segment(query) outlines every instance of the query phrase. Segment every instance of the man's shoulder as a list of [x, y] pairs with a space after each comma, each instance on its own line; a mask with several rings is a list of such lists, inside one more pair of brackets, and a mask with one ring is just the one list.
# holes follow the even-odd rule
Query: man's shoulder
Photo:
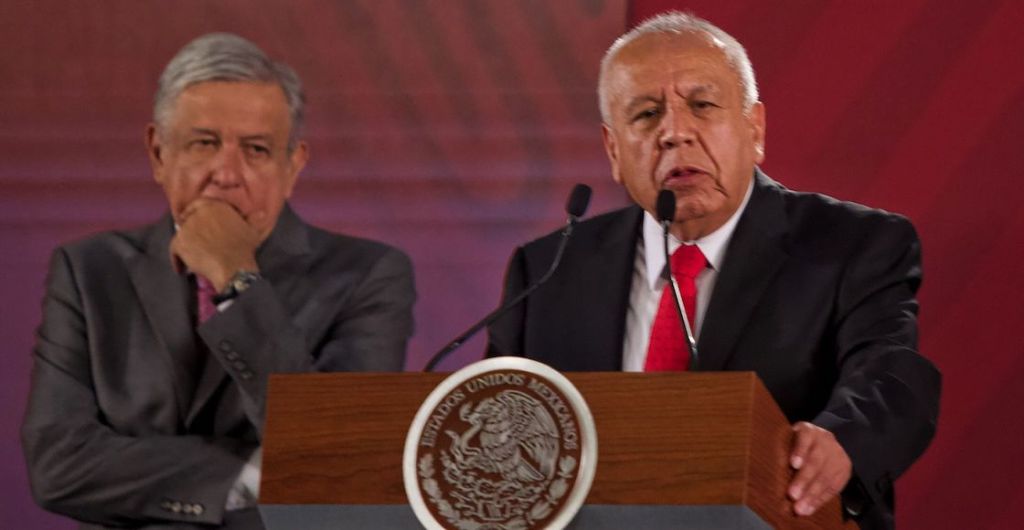
[[411, 263], [409, 256], [402, 250], [395, 246], [375, 239], [337, 232], [310, 224], [303, 223], [308, 234], [310, 247], [314, 253], [327, 259], [341, 260], [350, 266], [359, 266], [370, 267], [382, 259], [395, 260], [407, 263]]
[[849, 263], [886, 262], [920, 250], [920, 240], [913, 226], [906, 217], [884, 210], [814, 192], [792, 191], [773, 183], [762, 190], [759, 204], [749, 204], [757, 210], [744, 224], [742, 240], [750, 244], [751, 238], [778, 237], [784, 251], [799, 262], [845, 267]]
[[839, 222], [861, 223], [866, 222], [910, 222], [907, 218], [901, 214], [851, 201], [843, 200], [821, 193], [784, 190], [784, 195], [788, 196], [788, 205], [791, 211], [808, 216], [829, 218]]
[[166, 238], [170, 237], [170, 221], [165, 217], [155, 222], [122, 229], [114, 229], [97, 232], [74, 239], [61, 244], [57, 248], [57, 252], [62, 252], [72, 258], [86, 259], [119, 258], [124, 259], [145, 252], [147, 245], [159, 231], [164, 230], [168, 232]]
[[791, 190], [776, 184], [769, 189], [781, 199], [789, 224], [791, 235], [798, 238], [804, 237], [825, 238], [836, 240], [849, 240], [883, 232], [895, 232], [917, 238], [911, 221], [903, 215], [855, 202], [838, 199], [822, 193]]

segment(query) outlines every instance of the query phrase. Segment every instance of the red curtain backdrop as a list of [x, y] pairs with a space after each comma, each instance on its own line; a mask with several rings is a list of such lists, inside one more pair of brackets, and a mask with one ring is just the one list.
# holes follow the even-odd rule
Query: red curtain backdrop
[[[307, 84], [312, 161], [300, 181], [292, 204], [308, 220], [331, 229], [382, 239], [408, 250], [417, 269], [417, 329], [407, 369], [420, 369], [431, 353], [497, 303], [505, 262], [515, 245], [559, 227], [565, 195], [576, 181], [595, 187], [594, 213], [627, 203], [622, 191], [611, 181], [601, 145], [594, 89], [600, 55], [627, 25], [668, 7], [691, 10], [725, 28], [748, 47], [769, 115], [766, 172], [790, 187], [821, 192], [906, 214], [915, 222], [924, 242], [926, 272], [922, 300], [922, 349], [946, 374], [939, 433], [925, 457], [899, 482], [898, 520], [901, 528], [1017, 528], [1012, 507], [1024, 504], [1024, 421], [1014, 405], [1024, 401], [1024, 385], [1014, 384], [1024, 371], [1024, 341], [1015, 326], [1024, 320], [1017, 298], [1024, 291], [1018, 265], [1024, 257], [1024, 213], [1016, 207], [1024, 194], [1013, 183], [1024, 161], [1017, 139], [1024, 136], [1023, 7], [1013, 0], [794, 1], [672, 2], [613, 0], [523, 1], [306, 0], [271, 2], [181, 0], [85, 2], [45, 1], [0, 3], [0, 333], [4, 366], [0, 377], [0, 529], [73, 529], [73, 523], [41, 512], [30, 499], [17, 433], [27, 394], [31, 350], [48, 255], [55, 245], [100, 230], [149, 222], [164, 210], [163, 197], [151, 179], [141, 141], [159, 71], [183, 42], [208, 31], [237, 31], [295, 67]], [[478, 338], [443, 366], [452, 370], [480, 357], [483, 343]]]
[[921, 350], [943, 370], [944, 384], [938, 435], [924, 457], [898, 482], [897, 528], [1021, 528], [1017, 507], [1024, 505], [1024, 387], [1024, 336], [1021, 332], [1024, 248], [1024, 195], [1020, 181], [1024, 160], [1024, 72], [1020, 67], [1024, 44], [1024, 4], [1013, 0], [861, 2], [837, 1], [734, 2], [704, 1], [676, 2], [636, 0], [630, 8], [631, 23], [668, 8], [687, 9], [718, 24], [743, 42], [754, 64], [768, 116], [766, 172], [792, 188], [818, 191], [901, 213], [913, 220], [923, 241], [925, 275], [921, 295]]

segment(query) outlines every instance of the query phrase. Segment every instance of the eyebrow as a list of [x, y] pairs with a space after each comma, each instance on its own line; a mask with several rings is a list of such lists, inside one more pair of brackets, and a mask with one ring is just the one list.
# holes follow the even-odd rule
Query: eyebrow
[[[268, 143], [273, 143], [273, 135], [270, 133], [257, 133], [255, 134], [245, 135], [240, 137], [239, 140], [243, 142], [248, 141], [264, 141]], [[194, 127], [190, 129], [192, 134], [205, 135], [220, 137], [219, 131], [212, 129], [198, 127]]]
[[689, 88], [685, 94], [677, 90], [676, 91], [681, 97], [688, 98], [695, 95], [706, 93], [719, 94], [721, 91], [717, 85], [705, 83], [706, 84], [700, 84]]
[[[688, 88], [684, 94], [678, 90], [673, 91], [685, 99], [705, 93], [719, 94], [722, 92], [717, 85], [712, 83], [703, 83]], [[640, 95], [631, 99], [625, 107], [626, 114], [631, 114], [639, 106], [645, 103], [655, 103], [659, 104], [663, 103], [663, 98], [649, 95]]]
[[253, 140], [263, 141], [269, 143], [273, 143], [273, 135], [269, 133], [256, 133], [258, 134], [245, 135], [240, 137], [240, 141], [255, 141]]
[[647, 95], [643, 95], [641, 96], [637, 96], [631, 99], [628, 104], [624, 108], [627, 114], [631, 114], [638, 107], [646, 103], [651, 103], [662, 104], [664, 98]]

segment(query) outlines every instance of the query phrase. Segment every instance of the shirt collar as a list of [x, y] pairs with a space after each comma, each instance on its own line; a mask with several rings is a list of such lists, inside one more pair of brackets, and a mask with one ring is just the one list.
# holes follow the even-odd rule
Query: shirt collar
[[[720, 271], [724, 260], [726, 251], [737, 224], [751, 197], [754, 183], [752, 178], [744, 197], [739, 207], [727, 221], [715, 231], [695, 241], [688, 241], [684, 243], [697, 245], [715, 271]], [[663, 229], [660, 224], [650, 212], [645, 211], [644, 216], [642, 241], [646, 267], [647, 283], [652, 290], [657, 290], [665, 265], [665, 257], [662, 248]], [[673, 253], [683, 242], [677, 239], [674, 235], [669, 234], [669, 254]]]

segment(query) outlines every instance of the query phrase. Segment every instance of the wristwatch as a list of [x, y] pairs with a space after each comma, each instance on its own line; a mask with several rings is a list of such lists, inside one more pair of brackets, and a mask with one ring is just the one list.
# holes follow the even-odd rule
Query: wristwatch
[[257, 272], [240, 269], [231, 277], [223, 290], [213, 297], [213, 302], [218, 305], [226, 301], [234, 299], [249, 288], [254, 283], [262, 279], [261, 275]]

